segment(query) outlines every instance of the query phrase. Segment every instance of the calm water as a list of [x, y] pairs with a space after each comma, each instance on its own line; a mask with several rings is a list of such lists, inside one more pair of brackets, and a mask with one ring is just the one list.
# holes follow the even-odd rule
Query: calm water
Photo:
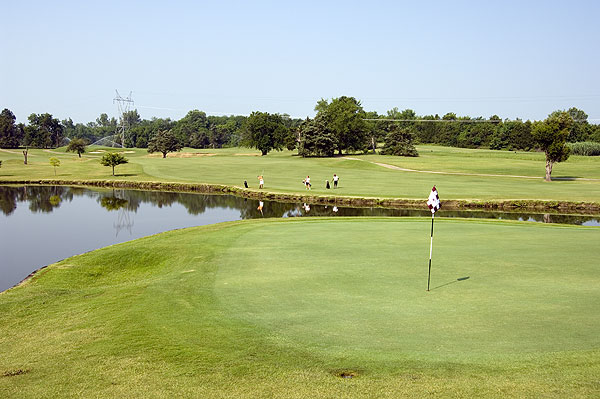
[[[312, 205], [264, 201], [260, 211], [259, 201], [230, 196], [127, 190], [112, 190], [57, 186], [24, 186], [18, 187], [0, 186], [0, 292], [11, 287], [39, 268], [71, 256], [106, 246], [173, 229], [251, 218], [274, 217], [329, 216], [430, 216], [429, 210], [418, 210], [371, 208], [355, 208]], [[465, 211], [447, 211], [439, 210], [439, 217], [490, 218], [600, 226], [599, 217], [585, 216]]]

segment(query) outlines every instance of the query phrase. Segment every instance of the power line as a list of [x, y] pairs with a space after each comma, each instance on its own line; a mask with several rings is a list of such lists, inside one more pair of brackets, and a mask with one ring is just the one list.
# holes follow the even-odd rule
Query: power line
[[[493, 120], [471, 119], [464, 120], [462, 119], [405, 119], [367, 118], [362, 119], [368, 121], [375, 121], [398, 122], [415, 122], [438, 123], [491, 123], [514, 122], [524, 122], [521, 120]], [[600, 119], [587, 119], [585, 120], [574, 120], [574, 122], [599, 121]]]
[[134, 103], [132, 99], [132, 94], [131, 90], [128, 97], [123, 98], [116, 89], [116, 96], [113, 100], [113, 103], [117, 103], [118, 110], [120, 117], [120, 123], [117, 129], [116, 134], [121, 136], [121, 145], [124, 149], [125, 145], [125, 132], [129, 129], [128, 122], [125, 116], [130, 110]]
[[450, 119], [452, 120], [438, 119], [434, 120], [428, 119], [392, 119], [380, 118], [382, 119], [376, 118], [366, 118], [362, 120], [369, 121], [378, 121], [401, 122], [419, 122], [442, 123], [452, 122], [469, 123], [497, 123], [504, 122], [501, 120], [470, 120]]

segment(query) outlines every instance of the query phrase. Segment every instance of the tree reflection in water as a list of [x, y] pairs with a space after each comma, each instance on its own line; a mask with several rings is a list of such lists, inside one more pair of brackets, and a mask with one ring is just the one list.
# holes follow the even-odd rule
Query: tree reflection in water
[[[11, 215], [17, 208], [18, 203], [27, 203], [31, 211], [48, 213], [79, 196], [95, 198], [101, 207], [109, 211], [118, 211], [119, 215], [115, 224], [118, 233], [125, 228], [130, 229], [134, 225], [129, 212], [136, 213], [141, 204], [150, 204], [158, 208], [167, 207], [178, 204], [182, 205], [190, 215], [200, 215], [213, 208], [239, 210], [241, 219], [248, 219], [265, 217], [344, 216], [389, 216], [396, 217], [419, 216], [430, 216], [429, 209], [356, 208], [322, 205], [291, 203], [249, 199], [228, 195], [211, 195], [187, 193], [129, 190], [90, 189], [78, 187], [56, 186], [0, 186], [0, 209], [4, 215]], [[533, 221], [546, 223], [581, 224], [599, 224], [598, 216], [578, 215], [567, 215], [543, 213], [477, 211], [470, 210], [452, 211], [441, 209], [440, 216], [448, 217], [497, 219]]]
[[[129, 210], [128, 208], [130, 201], [126, 199], [118, 197], [114, 189], [112, 195], [100, 197], [99, 200], [101, 206], [109, 211], [118, 211], [118, 215], [117, 219], [113, 225], [115, 229], [116, 238], [121, 230], [126, 229], [131, 236], [134, 220], [130, 216]], [[121, 191], [117, 194], [122, 197], [125, 196], [124, 190], [118, 190]], [[136, 210], [138, 205], [136, 204]]]

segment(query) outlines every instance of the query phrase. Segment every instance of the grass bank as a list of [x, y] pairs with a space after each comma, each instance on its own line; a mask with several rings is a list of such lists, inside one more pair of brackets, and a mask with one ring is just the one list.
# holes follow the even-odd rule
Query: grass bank
[[0, 294], [0, 394], [4, 397], [253, 397], [297, 398], [310, 397], [546, 397], [592, 397], [600, 395], [600, 351], [599, 328], [600, 277], [596, 257], [600, 231], [596, 228], [491, 221], [437, 220], [431, 292], [425, 292], [430, 221], [425, 218], [322, 219], [245, 221], [173, 231], [72, 257], [40, 271], [25, 284]]
[[[117, 184], [132, 187], [155, 184], [183, 188], [188, 185], [216, 190], [225, 190], [230, 193], [290, 200], [312, 198], [312, 202], [329, 203], [337, 200], [352, 204], [366, 198], [363, 204], [389, 206], [421, 203], [435, 183], [447, 206], [466, 207], [512, 208], [516, 207], [539, 208], [586, 209], [595, 211], [600, 205], [600, 159], [589, 157], [571, 157], [567, 162], [555, 165], [553, 176], [561, 179], [549, 183], [543, 181], [543, 154], [480, 150], [467, 150], [430, 146], [420, 146], [420, 158], [401, 158], [389, 156], [372, 155], [332, 158], [300, 158], [287, 151], [271, 153], [262, 158], [258, 152], [241, 148], [210, 150], [187, 149], [163, 159], [158, 155], [149, 155], [142, 149], [124, 150], [131, 163], [116, 167], [116, 176], [110, 176], [110, 169], [100, 165], [98, 161], [105, 149], [96, 148], [80, 158], [63, 150], [30, 150], [29, 165], [23, 165], [22, 154], [17, 150], [4, 150], [0, 156], [4, 160], [0, 173], [0, 182], [37, 182], [48, 183], [53, 180], [75, 184]], [[339, 189], [325, 189], [325, 179], [330, 181], [334, 172], [341, 177]], [[61, 159], [56, 176], [48, 161], [51, 156]], [[309, 174], [313, 183], [312, 191], [305, 190], [301, 180]], [[260, 174], [265, 175], [265, 189], [259, 191], [256, 177]], [[411, 171], [391, 169], [377, 164], [385, 164]], [[243, 189], [244, 180], [248, 182], [250, 189]]]

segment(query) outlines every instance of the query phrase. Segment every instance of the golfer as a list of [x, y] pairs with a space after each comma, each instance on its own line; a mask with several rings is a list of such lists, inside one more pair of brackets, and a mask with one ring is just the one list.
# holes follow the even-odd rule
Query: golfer
[[260, 175], [258, 176], [259, 184], [259, 189], [262, 189], [264, 185], [264, 180], [262, 175]]
[[306, 188], [306, 189], [310, 190], [311, 189], [310, 176], [309, 177], [308, 175], [304, 181]]
[[338, 177], [335, 173], [333, 176], [333, 181], [334, 189], [337, 188], [338, 184], [339, 176]]

